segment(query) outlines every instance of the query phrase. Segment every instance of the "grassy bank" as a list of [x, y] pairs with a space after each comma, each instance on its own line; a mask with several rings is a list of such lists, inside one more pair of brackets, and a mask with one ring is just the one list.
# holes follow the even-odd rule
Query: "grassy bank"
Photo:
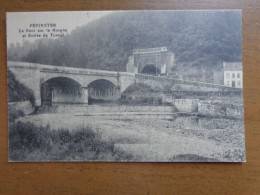
[[100, 161], [129, 161], [133, 159], [132, 156], [115, 148], [114, 143], [107, 141], [101, 140], [101, 134], [93, 131], [91, 127], [83, 127], [73, 130], [63, 129], [53, 130], [48, 126], [37, 126], [31, 123], [26, 123], [18, 122], [18, 123], [9, 123], [9, 161], [66, 161], [68, 160], [73, 161], [93, 161], [91, 160]]

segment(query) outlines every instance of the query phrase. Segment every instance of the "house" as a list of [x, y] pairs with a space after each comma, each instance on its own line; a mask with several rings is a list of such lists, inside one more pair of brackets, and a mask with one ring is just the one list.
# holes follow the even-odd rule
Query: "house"
[[242, 88], [243, 88], [243, 75], [242, 66], [242, 62], [223, 62], [224, 78], [224, 85], [229, 87]]

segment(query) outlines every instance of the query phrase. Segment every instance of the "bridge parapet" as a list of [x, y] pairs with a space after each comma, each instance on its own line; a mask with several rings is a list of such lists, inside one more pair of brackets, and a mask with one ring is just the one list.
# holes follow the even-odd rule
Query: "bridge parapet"
[[17, 68], [32, 69], [39, 69], [38, 66], [38, 64], [34, 63], [20, 62], [12, 61], [8, 61], [7, 63], [7, 67], [12, 68]]
[[38, 69], [42, 72], [58, 72], [62, 73], [81, 74], [89, 74], [94, 75], [92, 74], [98, 75], [115, 76], [119, 73], [114, 71], [99, 70], [80, 68], [69, 67], [59, 66], [48, 65], [33, 63], [22, 62], [8, 61], [8, 62], [8, 67], [18, 68], [33, 69]]

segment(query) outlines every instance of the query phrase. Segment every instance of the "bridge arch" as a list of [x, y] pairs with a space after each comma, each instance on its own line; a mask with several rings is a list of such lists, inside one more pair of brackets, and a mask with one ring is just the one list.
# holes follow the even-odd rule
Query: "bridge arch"
[[118, 86], [118, 79], [116, 77], [100, 76], [93, 76], [89, 77], [83, 81], [82, 80], [82, 85], [87, 86], [85, 87], [89, 87], [89, 85], [96, 81], [101, 80], [103, 80], [109, 82], [115, 86]]
[[111, 80], [103, 79], [97, 79], [88, 84], [87, 89], [88, 87], [88, 100], [89, 104], [102, 103], [107, 102], [111, 102], [117, 100], [120, 94], [120, 90], [115, 83], [110, 81]]
[[41, 77], [40, 82], [41, 84], [51, 79], [60, 78], [60, 77], [70, 79], [78, 83], [83, 87], [84, 86], [88, 86], [86, 85], [85, 85], [84, 78], [81, 76], [74, 75], [72, 74], [68, 74], [57, 72], [41, 72]]
[[77, 104], [88, 103], [87, 100], [87, 95], [88, 97], [87, 91], [86, 89], [82, 87], [80, 83], [73, 79], [67, 77], [63, 77], [61, 76], [59, 77], [54, 77], [47, 80], [41, 83], [41, 105], [47, 105], [68, 104]]

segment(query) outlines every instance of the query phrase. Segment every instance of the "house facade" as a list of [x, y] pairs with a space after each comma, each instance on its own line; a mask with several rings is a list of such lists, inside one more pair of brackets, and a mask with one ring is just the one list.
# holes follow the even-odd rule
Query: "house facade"
[[223, 63], [224, 77], [224, 85], [230, 87], [239, 88], [243, 88], [243, 78], [242, 63], [240, 62], [225, 62]]

